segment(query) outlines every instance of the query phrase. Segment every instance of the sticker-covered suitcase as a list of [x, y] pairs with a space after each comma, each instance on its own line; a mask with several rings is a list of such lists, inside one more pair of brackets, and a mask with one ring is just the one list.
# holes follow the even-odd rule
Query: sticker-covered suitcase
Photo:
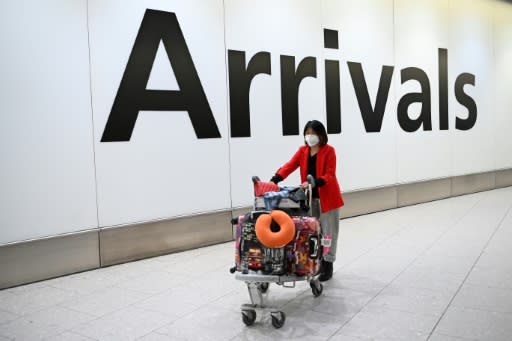
[[321, 257], [322, 254], [320, 225], [318, 219], [314, 217], [304, 216], [296, 216], [292, 217], [296, 230], [295, 238], [283, 249], [269, 249], [263, 246], [256, 237], [255, 230], [255, 222], [257, 217], [250, 213], [239, 216], [235, 228], [235, 262], [237, 271], [252, 270], [262, 270], [263, 273], [284, 274], [303, 276], [313, 276], [317, 275], [320, 269]]
[[258, 240], [255, 233], [255, 219], [253, 218], [251, 212], [245, 215], [239, 216], [235, 229], [235, 255], [236, 269], [237, 271], [252, 270], [261, 270], [263, 267], [264, 248]]
[[308, 216], [294, 216], [293, 219], [296, 229], [296, 238], [287, 246], [288, 266], [288, 272], [300, 276], [314, 276], [318, 274], [320, 270], [321, 259], [322, 255], [321, 238], [321, 231], [320, 224], [317, 218]]
[[252, 212], [238, 217], [235, 229], [235, 257], [236, 271], [244, 272], [247, 270], [261, 270], [263, 274], [280, 275], [286, 274], [288, 268], [287, 265], [286, 248], [281, 248], [273, 249], [263, 246], [257, 238], [255, 230], [255, 223], [258, 216], [265, 212]]

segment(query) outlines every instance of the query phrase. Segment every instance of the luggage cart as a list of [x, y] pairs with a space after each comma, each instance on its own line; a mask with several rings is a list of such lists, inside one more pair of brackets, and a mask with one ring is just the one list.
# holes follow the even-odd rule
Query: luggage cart
[[[274, 275], [263, 274], [260, 270], [244, 270], [246, 271], [236, 273], [235, 278], [246, 283], [250, 298], [251, 303], [241, 305], [242, 320], [245, 325], [250, 326], [254, 324], [258, 314], [270, 314], [272, 326], [279, 329], [284, 325], [286, 318], [285, 313], [278, 307], [270, 305], [266, 303], [266, 294], [271, 283], [287, 288], [295, 288], [296, 282], [305, 281], [309, 283], [313, 296], [317, 297], [321, 295], [323, 291], [323, 286], [319, 279], [320, 272], [310, 276], [299, 276], [294, 274]], [[312, 176], [308, 175], [308, 187], [306, 191], [306, 197], [309, 215], [313, 217], [312, 202], [312, 187], [314, 183]], [[261, 198], [255, 198], [253, 212], [261, 211]], [[231, 274], [236, 272], [236, 266], [230, 269]], [[320, 262], [322, 246], [318, 245], [319, 251]], [[253, 181], [260, 180], [253, 176]]]

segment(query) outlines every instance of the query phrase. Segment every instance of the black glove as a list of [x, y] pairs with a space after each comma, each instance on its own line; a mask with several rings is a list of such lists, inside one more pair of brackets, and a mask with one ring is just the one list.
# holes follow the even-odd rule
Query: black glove
[[317, 178], [316, 180], [315, 178], [315, 183], [316, 187], [320, 187], [324, 185], [325, 185], [326, 182], [322, 179], [321, 178]]
[[281, 181], [283, 181], [283, 179], [279, 174], [275, 174], [270, 180], [272, 182], [276, 184], [277, 184]]

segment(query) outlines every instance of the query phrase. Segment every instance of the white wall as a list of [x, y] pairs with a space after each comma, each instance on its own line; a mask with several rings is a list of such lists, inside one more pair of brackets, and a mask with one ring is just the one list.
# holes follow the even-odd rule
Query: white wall
[[[295, 56], [296, 65], [305, 57], [311, 56], [317, 58], [317, 78], [308, 77], [303, 80], [299, 89], [299, 126], [301, 131], [307, 121], [319, 116], [325, 121], [325, 107], [323, 65], [322, 53], [323, 47], [323, 33], [321, 21], [321, 7], [314, 2], [306, 0], [292, 0], [280, 1], [277, 6], [273, 0], [266, 0], [255, 6], [253, 1], [230, 0], [225, 2], [226, 10], [226, 45], [228, 49], [246, 51], [246, 63], [255, 54], [261, 51], [271, 52], [271, 75], [262, 74], [255, 77], [252, 83], [250, 95], [251, 131], [251, 138], [230, 138], [231, 154], [232, 198], [234, 206], [247, 206], [253, 195], [251, 176], [258, 175], [267, 181], [274, 173], [299, 147], [301, 139], [296, 136], [282, 136], [281, 103], [280, 55]], [[300, 180], [297, 172], [290, 178], [296, 185]]]
[[[432, 131], [425, 131], [421, 129], [413, 133], [405, 132], [394, 124], [397, 131], [397, 182], [406, 183], [432, 178], [438, 178], [453, 175], [451, 167], [451, 147], [454, 130], [453, 118], [451, 116], [450, 123], [451, 129], [447, 131], [439, 131], [438, 84], [438, 48], [447, 48], [450, 55], [449, 42], [449, 22], [450, 14], [448, 1], [440, 0], [417, 0], [413, 1], [401, 0], [395, 0], [395, 24], [394, 28], [395, 44], [395, 70], [397, 98], [394, 106], [396, 110], [400, 98], [410, 92], [420, 92], [420, 87], [417, 81], [411, 80], [401, 84], [400, 70], [407, 67], [418, 67], [425, 71], [430, 79]], [[409, 109], [409, 114], [413, 119], [418, 116], [421, 108], [419, 104], [413, 104]]]
[[[90, 0], [89, 5], [89, 16], [94, 123], [98, 190], [98, 213], [101, 227], [211, 211], [230, 207], [229, 182], [229, 161], [223, 9], [222, 1], [188, 1], [148, 0], [116, 1]], [[147, 8], [176, 13], [186, 41], [222, 137], [221, 139], [197, 139], [187, 112], [142, 111], [138, 116], [131, 140], [127, 142], [100, 142], [101, 138], [142, 19]], [[161, 44], [148, 87], [164, 90], [179, 90], [168, 59]]]
[[380, 0], [350, 1], [326, 0], [322, 2], [323, 12], [323, 27], [339, 30], [340, 50], [324, 50], [325, 59], [340, 59], [341, 89], [342, 134], [329, 136], [331, 144], [336, 147], [337, 153], [339, 179], [344, 190], [358, 189], [389, 185], [396, 183], [396, 136], [397, 130], [395, 92], [393, 85], [396, 80], [396, 75], [393, 76], [380, 133], [366, 133], [347, 62], [361, 62], [372, 106], [375, 105], [383, 65], [394, 66], [393, 9], [393, 0]]
[[[0, 14], [0, 150], [2, 165], [0, 172], [0, 244], [88, 229], [203, 213], [250, 205], [252, 194], [250, 177], [256, 174], [267, 180], [302, 144], [302, 136], [282, 136], [280, 55], [295, 56], [296, 65], [307, 56], [316, 58], [317, 78], [304, 78], [299, 89], [299, 130], [310, 119], [326, 120], [324, 60], [331, 59], [340, 61], [342, 133], [328, 136], [338, 155], [338, 174], [343, 190], [349, 191], [512, 167], [512, 141], [509, 137], [512, 120], [510, 90], [512, 86], [512, 4], [497, 0], [464, 1], [460, 0], [372, 0], [357, 1], [339, 0], [225, 1], [103, 0], [43, 1], [2, 2]], [[222, 138], [197, 139], [186, 111], [140, 111], [130, 142], [100, 142], [144, 14], [147, 8], [175, 12]], [[271, 54], [271, 75], [257, 75], [252, 82], [250, 94], [251, 137], [230, 137], [228, 50], [245, 50], [247, 63], [255, 53], [266, 51]], [[416, 81], [401, 82], [400, 69], [417, 66], [428, 74], [431, 91], [432, 131], [403, 132], [397, 121], [397, 105], [402, 96], [420, 89]], [[381, 131], [373, 134], [365, 131], [347, 62], [362, 63], [369, 94], [374, 106], [383, 65], [395, 66]], [[469, 131], [455, 130], [455, 117], [465, 118], [468, 112], [455, 98], [454, 81], [463, 71], [476, 75], [476, 86], [466, 85], [465, 90], [478, 104], [477, 124]], [[438, 48], [448, 48], [449, 131], [439, 130]], [[179, 90], [173, 69], [161, 44], [147, 85], [148, 89]], [[323, 28], [339, 31], [339, 49], [324, 49]], [[415, 104], [410, 107], [411, 118], [416, 116], [421, 106]], [[294, 174], [287, 183], [298, 184], [298, 174]]]
[[[449, 73], [449, 84], [454, 84], [457, 75], [464, 72], [470, 72], [476, 75], [476, 87], [466, 86], [467, 91], [475, 99], [478, 109], [477, 124], [469, 131], [452, 130], [452, 144], [451, 173], [458, 175], [494, 170], [499, 159], [511, 159], [510, 154], [497, 156], [496, 150], [494, 126], [496, 112], [493, 94], [497, 91], [494, 72], [494, 60], [493, 13], [496, 3], [483, 0], [472, 1], [454, 0], [451, 3], [450, 37], [450, 48], [448, 53]], [[467, 109], [459, 104], [455, 99], [451, 89], [450, 112], [452, 116], [466, 117]], [[454, 123], [453, 117], [450, 123]]]
[[512, 98], [511, 94], [512, 84], [512, 69], [511, 65], [512, 55], [512, 4], [503, 2], [497, 2], [493, 11], [494, 23], [493, 27], [494, 53], [494, 59], [495, 91], [492, 100], [494, 101], [495, 119], [494, 125], [495, 147], [494, 154], [497, 169], [508, 168], [512, 168], [512, 140], [511, 136], [512, 118]]
[[90, 89], [88, 58], [86, 1], [53, 0], [49, 1], [3, 1], [0, 7], [0, 111], [0, 189], [0, 243], [36, 238], [97, 227]]

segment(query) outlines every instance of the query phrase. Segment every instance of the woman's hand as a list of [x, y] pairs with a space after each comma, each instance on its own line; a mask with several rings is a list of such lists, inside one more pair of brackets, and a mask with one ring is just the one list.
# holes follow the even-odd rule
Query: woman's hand
[[308, 188], [309, 184], [306, 180], [305, 183], [304, 181], [301, 185], [301, 187], [304, 189]]
[[280, 175], [276, 174], [269, 180], [272, 182], [276, 184], [277, 184], [281, 181], [283, 181], [283, 179]]

